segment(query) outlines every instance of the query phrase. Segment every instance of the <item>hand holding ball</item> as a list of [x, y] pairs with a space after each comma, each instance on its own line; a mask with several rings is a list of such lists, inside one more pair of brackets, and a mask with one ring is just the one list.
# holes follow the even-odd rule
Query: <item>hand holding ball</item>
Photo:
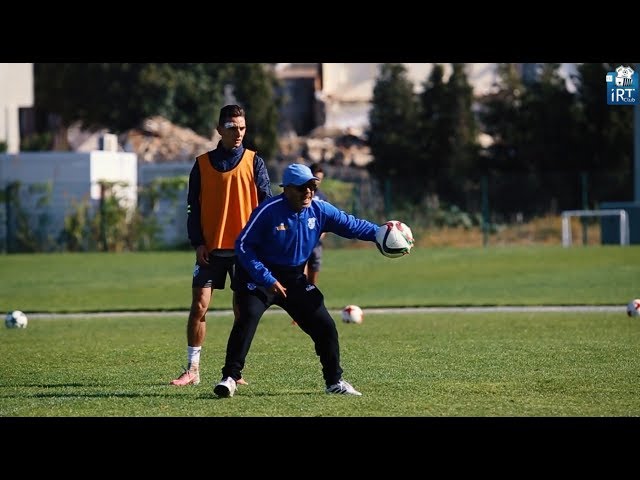
[[376, 245], [381, 254], [390, 258], [398, 258], [410, 253], [414, 243], [414, 239], [410, 227], [400, 221], [394, 220], [390, 220], [381, 225], [376, 235]]

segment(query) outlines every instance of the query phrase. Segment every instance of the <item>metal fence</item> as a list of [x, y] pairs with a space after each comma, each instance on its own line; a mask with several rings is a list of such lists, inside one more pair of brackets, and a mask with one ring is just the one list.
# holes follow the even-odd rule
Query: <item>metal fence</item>
[[[138, 185], [119, 185], [80, 181], [61, 180], [25, 183], [0, 178], [0, 251], [4, 252], [162, 249], [183, 248], [187, 246], [186, 219], [187, 180], [192, 163], [139, 166]], [[535, 178], [523, 173], [501, 173], [464, 180], [465, 189], [454, 198], [425, 190], [421, 201], [410, 204], [398, 204], [396, 192], [403, 186], [390, 181], [379, 182], [371, 178], [366, 169], [323, 164], [326, 175], [322, 187], [334, 204], [349, 213], [378, 223], [396, 216], [418, 231], [443, 227], [460, 227], [487, 231], [501, 224], [522, 224], [542, 215], [560, 215], [565, 210], [592, 210], [607, 202], [622, 202], [633, 198], [632, 186], [615, 187], [624, 176], [619, 172], [605, 172], [573, 174], [560, 172], [548, 172]], [[158, 197], [150, 203], [148, 192], [156, 180], [182, 176], [184, 186], [169, 197]], [[279, 180], [286, 165], [269, 164], [273, 194], [280, 194]], [[135, 205], [123, 201], [122, 189], [135, 188]], [[335, 239], [334, 246], [340, 246], [349, 242]]]

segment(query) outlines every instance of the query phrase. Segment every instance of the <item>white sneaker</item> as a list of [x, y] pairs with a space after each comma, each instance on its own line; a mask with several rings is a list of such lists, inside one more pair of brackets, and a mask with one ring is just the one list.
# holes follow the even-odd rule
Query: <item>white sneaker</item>
[[224, 398], [233, 396], [237, 387], [236, 381], [230, 377], [225, 377], [218, 384], [214, 386], [214, 393], [219, 397]]
[[354, 389], [354, 387], [347, 382], [341, 379], [339, 382], [326, 388], [326, 393], [333, 394], [341, 394], [361, 396], [361, 393]]

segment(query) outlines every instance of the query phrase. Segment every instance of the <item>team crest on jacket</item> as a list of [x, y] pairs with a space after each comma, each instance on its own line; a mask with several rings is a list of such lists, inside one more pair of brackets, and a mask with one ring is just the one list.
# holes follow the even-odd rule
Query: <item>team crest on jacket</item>
[[316, 223], [316, 218], [309, 218], [307, 223], [308, 223], [309, 230], [310, 229], [315, 229]]

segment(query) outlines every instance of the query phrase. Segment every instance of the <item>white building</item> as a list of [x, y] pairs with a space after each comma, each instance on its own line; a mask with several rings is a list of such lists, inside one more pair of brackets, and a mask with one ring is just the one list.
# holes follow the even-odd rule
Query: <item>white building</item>
[[0, 63], [0, 142], [7, 144], [7, 153], [17, 153], [20, 149], [20, 141], [19, 108], [33, 107], [34, 99], [33, 63]]

